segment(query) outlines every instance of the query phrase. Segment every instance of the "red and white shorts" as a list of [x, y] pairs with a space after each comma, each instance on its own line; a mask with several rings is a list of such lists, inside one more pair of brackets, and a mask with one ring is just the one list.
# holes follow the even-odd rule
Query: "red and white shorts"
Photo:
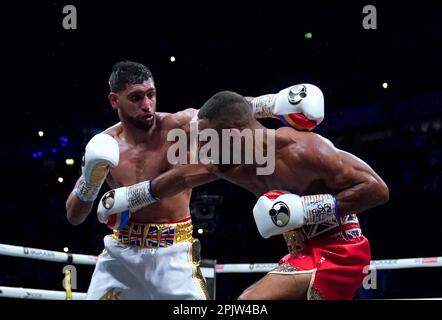
[[279, 265], [269, 273], [284, 274], [303, 274], [308, 273], [312, 274], [307, 293], [307, 299], [320, 299], [343, 300], [352, 299], [368, 272], [368, 267], [370, 264], [370, 249], [369, 242], [363, 235], [352, 239], [337, 239], [333, 238], [323, 239], [316, 241], [308, 241], [302, 249], [296, 253], [289, 254], [285, 256], [279, 261]]

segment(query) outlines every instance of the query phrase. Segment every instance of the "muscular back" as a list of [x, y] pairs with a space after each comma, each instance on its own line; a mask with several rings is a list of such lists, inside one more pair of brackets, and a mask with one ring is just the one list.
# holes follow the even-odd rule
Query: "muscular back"
[[[115, 138], [119, 144], [120, 154], [120, 160], [118, 166], [111, 170], [106, 180], [110, 188], [115, 188], [132, 185], [136, 183], [152, 179], [164, 172], [175, 167], [167, 161], [167, 151], [172, 142], [167, 142], [167, 134], [169, 130], [185, 126], [197, 111], [193, 109], [188, 109], [174, 114], [164, 113], [156, 113], [156, 124], [154, 129], [146, 133], [146, 139], [142, 142], [136, 144], [130, 143], [125, 139], [123, 126], [119, 123], [107, 129], [105, 132]], [[139, 222], [155, 222], [160, 223], [177, 221], [189, 215], [189, 205], [191, 193], [191, 189], [187, 189], [175, 195], [162, 199], [158, 202], [150, 206], [141, 209], [132, 215], [132, 221]]]
[[216, 170], [216, 174], [225, 179], [242, 186], [258, 196], [273, 189], [287, 190], [300, 195], [323, 194], [327, 193], [337, 195], [342, 211], [356, 213], [367, 209], [379, 204], [379, 198], [385, 198], [385, 194], [380, 195], [379, 192], [370, 192], [373, 188], [382, 193], [389, 193], [384, 183], [381, 179], [365, 162], [346, 152], [335, 148], [330, 141], [312, 132], [302, 132], [287, 127], [277, 129], [275, 138], [276, 146], [275, 171], [270, 175], [256, 175], [256, 166], [241, 165], [225, 171]]

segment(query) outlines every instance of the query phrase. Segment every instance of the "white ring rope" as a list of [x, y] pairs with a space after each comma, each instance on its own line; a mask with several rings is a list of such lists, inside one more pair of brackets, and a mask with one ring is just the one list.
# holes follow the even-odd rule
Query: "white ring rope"
[[[372, 260], [370, 266], [370, 270], [378, 270], [401, 269], [419, 268], [430, 267], [442, 267], [442, 257], [428, 257], [426, 258], [413, 258], [399, 259], [377, 260]], [[253, 263], [249, 264], [216, 264], [216, 273], [251, 273], [268, 272], [278, 265], [275, 263]]]
[[[95, 265], [98, 258], [98, 256], [78, 254], [69, 254], [61, 252], [32, 248], [2, 244], [0, 244], [0, 255], [35, 259], [55, 262], [90, 265]], [[372, 260], [370, 266], [370, 270], [404, 269], [415, 268], [438, 267], [442, 267], [442, 257], [425, 257], [423, 258], [389, 259], [385, 260]], [[201, 268], [202, 272], [205, 277], [213, 278], [217, 273], [262, 273], [270, 271], [278, 265], [275, 263], [251, 263], [249, 264], [215, 264], [215, 270], [212, 268]], [[0, 286], [0, 297], [39, 299], [62, 300], [66, 300], [66, 292], [62, 291], [57, 291], [34, 289], [7, 287]], [[82, 300], [86, 298], [86, 293], [82, 293], [72, 292], [72, 300]], [[434, 298], [438, 300], [442, 298]]]
[[[66, 300], [66, 291], [58, 291], [35, 289], [24, 288], [8, 287], [0, 286], [0, 297], [16, 298], [23, 299], [51, 300]], [[72, 300], [86, 300], [86, 293], [82, 293], [72, 292]]]
[[97, 256], [90, 255], [76, 254], [70, 254], [62, 252], [53, 251], [41, 249], [32, 248], [17, 246], [10, 245], [0, 244], [0, 255], [29, 258], [48, 261], [57, 262], [69, 263], [76, 264], [95, 265], [97, 260]]
[[[66, 263], [90, 265], [95, 265], [98, 258], [98, 256], [78, 254], [70, 254], [54, 251], [10, 245], [0, 244], [0, 255], [19, 257]], [[370, 269], [382, 270], [391, 269], [404, 269], [413, 268], [436, 267], [442, 267], [442, 257], [425, 257], [423, 258], [389, 259], [385, 260], [372, 260], [371, 262]], [[268, 272], [278, 265], [275, 263], [252, 263], [248, 264], [216, 264], [216, 273], [243, 273]]]

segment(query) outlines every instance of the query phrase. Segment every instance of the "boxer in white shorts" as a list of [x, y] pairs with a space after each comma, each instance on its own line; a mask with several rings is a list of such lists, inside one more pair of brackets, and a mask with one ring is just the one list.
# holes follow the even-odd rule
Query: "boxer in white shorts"
[[204, 280], [199, 269], [199, 241], [192, 238], [192, 221], [188, 218], [181, 222], [173, 224], [129, 224], [123, 230], [115, 231], [113, 235], [106, 236], [104, 240], [106, 250], [99, 257], [87, 295], [88, 299], [172, 299], [188, 300], [201, 299], [207, 299], [207, 292], [205, 288]]

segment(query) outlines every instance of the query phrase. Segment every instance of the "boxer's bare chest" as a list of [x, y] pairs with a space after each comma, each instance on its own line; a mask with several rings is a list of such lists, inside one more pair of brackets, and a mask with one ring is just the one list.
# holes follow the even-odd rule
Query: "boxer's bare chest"
[[141, 144], [135, 146], [119, 141], [120, 155], [119, 165], [110, 171], [110, 174], [107, 179], [112, 188], [130, 185], [153, 178], [170, 169], [171, 166], [167, 159], [167, 152], [169, 144], [165, 139], [161, 142], [158, 138], [155, 143]]

